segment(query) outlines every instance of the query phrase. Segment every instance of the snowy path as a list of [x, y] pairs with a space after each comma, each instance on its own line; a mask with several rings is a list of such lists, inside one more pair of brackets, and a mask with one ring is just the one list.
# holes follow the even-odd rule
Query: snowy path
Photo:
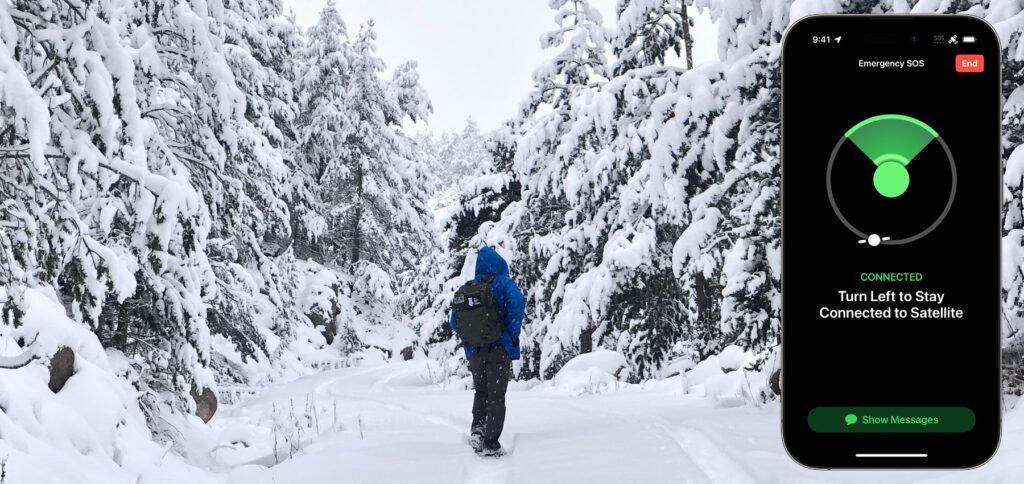
[[[465, 434], [470, 419], [471, 391], [432, 385], [423, 362], [408, 362], [367, 369], [357, 368], [332, 371], [275, 386], [249, 401], [225, 408], [214, 420], [224, 442], [247, 439], [249, 446], [218, 450], [217, 461], [225, 466], [228, 483], [249, 484], [414, 482], [419, 483], [495, 483], [510, 482], [553, 483], [689, 482], [698, 483], [922, 481], [927, 482], [1018, 482], [1024, 467], [1017, 457], [1024, 448], [1024, 418], [1010, 412], [1000, 454], [982, 469], [963, 472], [821, 472], [804, 469], [789, 460], [780, 441], [777, 404], [766, 407], [714, 408], [701, 396], [682, 394], [677, 381], [667, 380], [644, 389], [634, 386], [604, 394], [574, 396], [549, 386], [529, 388], [514, 384], [508, 395], [508, 420], [501, 442], [511, 453], [500, 460], [480, 459], [467, 446]], [[289, 459], [289, 439], [301, 447]], [[279, 457], [274, 458], [275, 414]]]

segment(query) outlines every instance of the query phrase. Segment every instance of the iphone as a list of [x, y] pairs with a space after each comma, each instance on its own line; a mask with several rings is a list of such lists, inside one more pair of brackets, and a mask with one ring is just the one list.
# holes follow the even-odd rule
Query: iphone
[[784, 37], [782, 59], [782, 408], [784, 444], [795, 461], [814, 468], [966, 468], [983, 464], [996, 450], [1000, 433], [1000, 265], [1002, 166], [1000, 150], [1000, 48], [997, 36], [985, 20], [963, 15], [839, 15], [806, 17], [793, 25]]

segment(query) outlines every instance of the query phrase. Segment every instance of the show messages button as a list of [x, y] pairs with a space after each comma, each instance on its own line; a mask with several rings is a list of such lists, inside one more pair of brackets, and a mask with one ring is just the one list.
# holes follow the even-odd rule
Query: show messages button
[[808, 413], [808, 424], [813, 431], [821, 433], [962, 433], [970, 431], [975, 426], [976, 418], [974, 412], [968, 407], [816, 407]]

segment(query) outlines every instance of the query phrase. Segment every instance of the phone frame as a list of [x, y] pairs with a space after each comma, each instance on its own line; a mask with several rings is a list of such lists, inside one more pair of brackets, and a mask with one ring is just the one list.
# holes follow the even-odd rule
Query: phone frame
[[[995, 456], [1001, 444], [1003, 418], [1002, 385], [997, 385], [996, 399], [999, 403], [999, 412], [995, 415], [996, 423], [995, 441], [991, 452], [982, 461], [965, 466], [913, 466], [893, 467], [869, 465], [877, 461], [865, 460], [865, 466], [841, 466], [819, 465], [801, 460], [791, 447], [792, 442], [786, 439], [785, 408], [786, 404], [785, 377], [786, 357], [785, 332], [785, 298], [781, 296], [785, 291], [785, 249], [785, 192], [786, 126], [785, 122], [786, 88], [786, 62], [785, 49], [791, 33], [801, 24], [832, 18], [892, 21], [902, 21], [955, 16], [979, 23], [996, 39], [999, 53], [994, 59], [985, 59], [986, 69], [990, 67], [996, 70], [997, 84], [994, 95], [998, 96], [999, 120], [996, 134], [997, 154], [999, 165], [997, 187], [1000, 203], [998, 225], [1001, 231], [1004, 217], [1003, 177], [1005, 173], [1005, 160], [1002, 142], [1002, 107], [1004, 103], [1002, 76], [1002, 49], [998, 34], [990, 23], [981, 18], [967, 15], [941, 14], [813, 14], [801, 18], [787, 27], [780, 43], [780, 181], [779, 200], [781, 226], [780, 231], [780, 330], [780, 369], [781, 409], [779, 423], [785, 450], [793, 461], [806, 468], [816, 470], [964, 470], [978, 468], [989, 462]], [[1003, 325], [998, 323], [999, 335], [993, 342], [996, 346], [995, 357], [997, 361], [996, 367], [1000, 372], [999, 379], [1001, 383]], [[1000, 249], [997, 258], [1001, 285], [1002, 254]], [[1003, 315], [1002, 298], [1001, 293], [997, 299], [999, 307], [998, 314]], [[884, 438], [887, 433], [876, 433], [880, 438]]]

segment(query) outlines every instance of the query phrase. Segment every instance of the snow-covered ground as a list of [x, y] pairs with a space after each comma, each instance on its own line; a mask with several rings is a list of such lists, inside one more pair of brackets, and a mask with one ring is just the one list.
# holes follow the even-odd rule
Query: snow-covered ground
[[[272, 387], [250, 400], [225, 409], [212, 421], [224, 443], [246, 436], [248, 448], [239, 443], [216, 451], [216, 461], [225, 467], [229, 483], [265, 484], [363, 482], [474, 483], [528, 482], [532, 483], [715, 482], [743, 483], [750, 482], [1017, 482], [1024, 473], [1024, 411], [1009, 411], [999, 455], [981, 469], [956, 472], [827, 472], [804, 469], [788, 458], [781, 442], [778, 405], [718, 408], [698, 394], [684, 394], [678, 377], [639, 386], [604, 387], [602, 393], [577, 394], [579, 387], [566, 388], [551, 384], [513, 384], [508, 395], [508, 419], [501, 442], [511, 453], [498, 461], [476, 457], [465, 442], [472, 395], [464, 384], [433, 384], [432, 371], [423, 360], [330, 371]], [[278, 452], [273, 454], [276, 433]]]
[[398, 363], [367, 357], [357, 366], [322, 372], [262, 388], [234, 404], [224, 403], [207, 427], [195, 417], [168, 416], [167, 424], [180, 436], [180, 455], [153, 442], [136, 402], [137, 392], [122, 377], [129, 364], [119, 352], [103, 350], [94, 334], [63, 316], [62, 310], [40, 291], [26, 292], [34, 309], [15, 333], [0, 340], [0, 355], [8, 357], [19, 351], [12, 338], [39, 334], [35, 347], [40, 354], [50, 354], [61, 344], [76, 351], [75, 373], [57, 394], [47, 389], [48, 370], [41, 359], [23, 368], [0, 370], [0, 481], [4, 484], [153, 484], [425, 483], [524, 482], [536, 483], [757, 482], [1021, 482], [1024, 466], [1024, 404], [1006, 412], [1001, 449], [993, 460], [980, 469], [958, 472], [826, 472], [804, 469], [790, 460], [781, 445], [778, 402], [760, 406], [743, 403], [732, 395], [757, 394], [757, 385], [739, 371], [721, 372], [746, 358], [741, 351], [730, 351], [688, 369], [685, 382], [680, 375], [633, 386], [613, 377], [623, 365], [622, 356], [605, 349], [575, 358], [551, 381], [511, 382], [508, 397], [508, 417], [502, 443], [511, 453], [499, 460], [477, 458], [466, 442], [472, 396], [469, 378], [451, 379], [436, 362], [422, 357]]

